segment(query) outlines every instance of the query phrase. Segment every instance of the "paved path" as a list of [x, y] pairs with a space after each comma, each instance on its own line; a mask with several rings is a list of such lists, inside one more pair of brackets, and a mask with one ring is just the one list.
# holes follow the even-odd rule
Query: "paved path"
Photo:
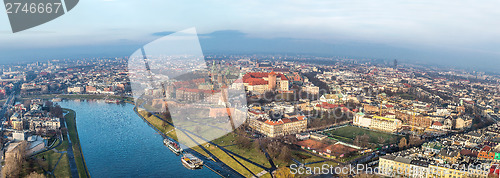
[[[68, 156], [71, 173], [71, 177], [76, 178], [80, 177], [79, 176], [77, 168], [75, 158], [74, 160], [73, 148], [73, 144], [69, 136], [69, 135], [68, 131], [67, 134], [62, 137], [67, 140], [68, 140], [69, 144], [70, 147], [68, 147], [67, 152], [67, 156]], [[63, 128], [66, 128], [66, 123], [64, 118], [64, 122], [61, 122]]]
[[260, 177], [268, 173], [266, 170], [264, 170], [254, 176], [253, 177], [253, 178]]

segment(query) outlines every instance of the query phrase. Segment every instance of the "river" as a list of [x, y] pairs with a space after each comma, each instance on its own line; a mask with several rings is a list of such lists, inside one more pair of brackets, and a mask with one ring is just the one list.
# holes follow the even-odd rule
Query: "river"
[[57, 103], [64, 108], [68, 108], [76, 111], [76, 120], [78, 132], [83, 153], [87, 166], [92, 177], [202, 177], [220, 177], [215, 173], [206, 167], [196, 170], [190, 170], [185, 168], [180, 161], [180, 156], [177, 156], [163, 145], [163, 139], [154, 129], [149, 126], [138, 116], [134, 113], [132, 104], [109, 104], [102, 101], [97, 102], [95, 101], [81, 102], [71, 101], [64, 101]]

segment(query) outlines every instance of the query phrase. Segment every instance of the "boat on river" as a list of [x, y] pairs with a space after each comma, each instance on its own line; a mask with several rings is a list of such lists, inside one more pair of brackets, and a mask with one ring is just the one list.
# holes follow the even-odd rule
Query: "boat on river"
[[182, 152], [182, 148], [175, 142], [168, 139], [164, 139], [164, 141], [163, 141], [165, 145], [166, 146], [173, 152], [177, 154], [180, 154]]
[[200, 159], [189, 153], [186, 153], [182, 156], [181, 161], [186, 168], [193, 169], [197, 169], [202, 168], [203, 164], [203, 161]]

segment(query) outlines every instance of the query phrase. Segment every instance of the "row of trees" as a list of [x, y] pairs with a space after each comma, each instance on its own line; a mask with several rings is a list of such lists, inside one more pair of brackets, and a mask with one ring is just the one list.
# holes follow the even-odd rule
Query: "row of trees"
[[63, 118], [63, 111], [61, 106], [57, 104], [54, 105], [52, 102], [48, 101], [46, 102], [45, 103], [45, 107], [52, 116], [60, 118]]

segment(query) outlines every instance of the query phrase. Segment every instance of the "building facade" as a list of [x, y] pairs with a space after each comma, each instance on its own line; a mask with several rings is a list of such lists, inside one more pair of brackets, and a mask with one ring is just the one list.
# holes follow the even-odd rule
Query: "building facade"
[[262, 117], [255, 119], [249, 118], [249, 127], [269, 137], [273, 137], [282, 136], [299, 133], [304, 132], [307, 128], [307, 118], [304, 116], [293, 116], [289, 117], [276, 120], [267, 119]]

